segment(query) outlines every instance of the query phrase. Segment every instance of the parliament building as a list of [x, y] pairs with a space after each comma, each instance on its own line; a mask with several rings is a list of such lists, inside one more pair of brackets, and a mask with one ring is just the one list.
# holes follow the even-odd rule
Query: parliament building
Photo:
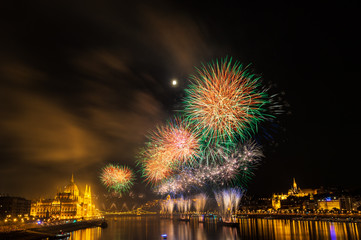
[[58, 191], [54, 199], [46, 199], [37, 201], [32, 203], [30, 215], [35, 217], [42, 218], [65, 219], [71, 219], [90, 218], [95, 217], [99, 215], [99, 211], [95, 207], [92, 201], [91, 188], [87, 184], [83, 195], [80, 194], [78, 187], [75, 183], [73, 175], [69, 184], [65, 186], [63, 191]]

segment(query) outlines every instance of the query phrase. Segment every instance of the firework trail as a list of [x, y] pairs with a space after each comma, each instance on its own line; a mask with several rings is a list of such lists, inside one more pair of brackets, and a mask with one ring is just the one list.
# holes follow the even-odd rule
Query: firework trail
[[240, 63], [236, 62], [232, 64], [232, 60], [225, 59], [220, 62], [204, 65], [199, 69], [197, 69], [197, 74], [190, 77], [192, 82], [186, 91], [185, 106], [185, 113], [187, 117], [192, 123], [196, 125], [196, 128], [202, 131], [206, 141], [210, 143], [224, 141], [229, 139], [233, 140], [236, 133], [243, 141], [256, 132], [258, 123], [264, 120], [266, 116], [263, 107], [268, 101], [267, 94], [261, 87], [260, 82], [260, 78], [250, 73], [248, 69], [243, 67]]
[[100, 176], [101, 181], [108, 189], [110, 191], [112, 190], [120, 193], [128, 191], [134, 183], [135, 177], [132, 170], [125, 166], [109, 164], [107, 166], [102, 169], [102, 172]]
[[190, 211], [191, 205], [191, 199], [184, 199], [183, 195], [181, 195], [180, 198], [178, 198], [176, 202], [177, 202], [177, 208], [180, 213], [188, 213], [186, 212]]
[[139, 164], [141, 165], [143, 174], [147, 181], [155, 184], [169, 177], [173, 172], [183, 165], [191, 165], [198, 156], [200, 149], [200, 145], [197, 132], [190, 126], [189, 122], [182, 120], [179, 118], [175, 118], [174, 120], [169, 122], [165, 125], [157, 127], [157, 129], [148, 136], [149, 141], [146, 145], [146, 147], [141, 153], [139, 159]]
[[203, 212], [204, 209], [208, 198], [206, 194], [202, 193], [201, 193], [197, 195], [193, 198], [195, 199], [194, 206], [196, 210], [197, 213]]
[[161, 200], [160, 204], [161, 208], [161, 209], [160, 213], [163, 214], [173, 214], [175, 204], [175, 200], [173, 199], [168, 195], [167, 199], [165, 200]]
[[253, 173], [253, 170], [263, 156], [261, 149], [253, 142], [249, 142], [229, 153], [222, 149], [218, 149], [220, 158], [215, 162], [210, 165], [200, 165], [196, 167], [185, 167], [177, 174], [176, 174], [171, 178], [158, 185], [154, 190], [160, 194], [171, 193], [178, 193], [183, 192], [192, 188], [199, 188], [208, 185], [218, 185], [223, 186], [229, 184], [245, 185], [251, 177]]
[[229, 188], [214, 193], [218, 206], [219, 206], [220, 214], [222, 217], [224, 222], [231, 222], [232, 220], [232, 215], [234, 215], [238, 210], [240, 201], [242, 197], [244, 192], [242, 189], [238, 188]]
[[180, 119], [176, 117], [173, 121], [167, 122], [169, 124], [158, 127], [156, 131], [151, 135], [152, 141], [156, 145], [160, 146], [167, 157], [172, 163], [177, 163], [178, 161], [181, 163], [187, 163], [193, 160], [197, 156], [200, 146], [197, 134], [191, 126], [189, 122]]
[[163, 152], [155, 152], [157, 151], [153, 148], [158, 148], [153, 146], [152, 149], [155, 153], [151, 153], [148, 148], [148, 152], [146, 149], [145, 157], [144, 158], [140, 160], [139, 164], [141, 164], [142, 170], [142, 174], [145, 179], [148, 183], [152, 183], [155, 184], [161, 181], [170, 177], [173, 172], [172, 165], [168, 158], [167, 157]]

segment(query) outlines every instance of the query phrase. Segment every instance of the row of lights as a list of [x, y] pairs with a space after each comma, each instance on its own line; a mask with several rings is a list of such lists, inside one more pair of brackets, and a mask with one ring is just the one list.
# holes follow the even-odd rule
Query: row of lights
[[[11, 217], [7, 217], [4, 221], [6, 223], [10, 221], [15, 222], [19, 221], [18, 220], [18, 218], [15, 218], [11, 219]], [[19, 218], [21, 222], [25, 222], [26, 219], [27, 221], [31, 218], [28, 217], [24, 217], [26, 218]], [[35, 218], [32, 218], [32, 220], [35, 220]]]

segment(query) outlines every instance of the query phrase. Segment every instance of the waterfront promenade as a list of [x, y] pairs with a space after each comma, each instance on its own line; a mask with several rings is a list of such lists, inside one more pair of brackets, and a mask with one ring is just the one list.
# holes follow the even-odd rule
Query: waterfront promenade
[[[61, 231], [66, 232], [70, 232], [81, 229], [100, 226], [104, 221], [103, 219], [95, 219], [91, 220], [62, 222], [46, 225], [41, 226], [32, 224], [28, 224], [20, 227], [6, 229], [7, 231], [0, 232], [0, 239], [19, 239], [30, 240], [41, 239], [49, 237], [53, 237]], [[17, 229], [13, 230], [8, 231], [10, 229]]]
[[265, 212], [263, 213], [242, 213], [237, 215], [238, 217], [243, 218], [269, 218], [282, 219], [309, 220], [318, 220], [339, 221], [361, 222], [361, 214], [359, 213], [340, 213], [342, 214], [336, 213], [283, 213], [269, 213]]

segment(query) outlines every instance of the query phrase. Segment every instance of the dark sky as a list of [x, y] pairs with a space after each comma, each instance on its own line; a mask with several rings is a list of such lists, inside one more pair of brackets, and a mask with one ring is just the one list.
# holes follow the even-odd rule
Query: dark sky
[[[220, 1], [216, 4], [179, 1], [163, 1], [127, 4], [122, 1], [88, 1], [81, 3], [58, 1], [27, 1], [12, 3], [8, 1], [1, 6], [0, 27], [0, 192], [30, 198], [54, 195], [57, 186], [67, 184], [72, 172], [81, 187], [86, 183], [91, 183], [96, 192], [104, 191], [98, 180], [100, 169], [107, 163], [121, 163], [135, 167], [135, 154], [145, 141], [145, 135], [158, 123], [165, 120], [179, 108], [187, 78], [200, 63], [227, 56], [231, 56], [245, 64], [251, 63], [256, 72], [262, 74], [264, 81], [275, 86], [276, 91], [283, 93], [284, 103], [289, 106], [281, 119], [274, 137], [278, 144], [265, 148], [265, 157], [249, 187], [249, 193], [265, 195], [275, 192], [286, 192], [295, 176], [301, 188], [327, 186], [359, 187], [359, 118], [360, 43], [359, 6], [340, 2], [336, 5], [312, 5], [308, 4], [264, 5], [238, 1]], [[181, 84], [176, 88], [170, 87], [171, 78], [178, 78]], [[140, 192], [147, 188], [144, 184], [137, 184], [134, 190]]]

